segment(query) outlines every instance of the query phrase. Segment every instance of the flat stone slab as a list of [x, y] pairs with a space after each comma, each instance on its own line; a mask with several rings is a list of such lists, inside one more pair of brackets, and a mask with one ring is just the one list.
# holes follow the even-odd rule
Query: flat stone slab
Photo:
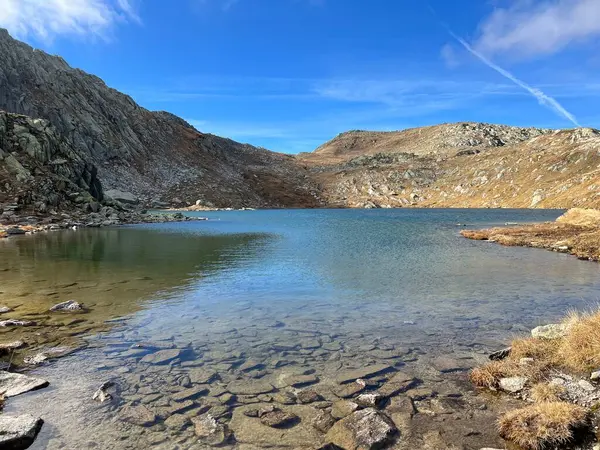
[[272, 392], [274, 388], [271, 384], [264, 381], [256, 380], [234, 380], [227, 385], [227, 389], [230, 393], [238, 395], [256, 395], [268, 393]]
[[378, 449], [383, 448], [392, 441], [394, 437], [398, 432], [392, 420], [382, 413], [372, 408], [368, 408], [363, 410], [357, 411], [341, 420], [336, 423], [329, 431], [326, 436], [326, 442], [348, 450]]
[[273, 407], [269, 404], [260, 404], [256, 405], [246, 405], [235, 408], [229, 427], [233, 432], [238, 443], [256, 448], [285, 448], [302, 449], [319, 448], [323, 443], [323, 435], [311, 424], [318, 418], [320, 411], [307, 405], [300, 405], [280, 406], [281, 411], [298, 417], [298, 422], [290, 428], [274, 428], [261, 422], [261, 418], [249, 416], [245, 414], [251, 410]]
[[409, 388], [416, 384], [417, 380], [411, 375], [407, 374], [403, 372], [397, 372], [386, 382], [377, 390], [377, 393], [383, 395], [381, 396], [390, 397], [405, 391]]
[[13, 416], [2, 414], [0, 417], [0, 448], [5, 449], [11, 449], [16, 450], [28, 448], [34, 441], [43, 424], [43, 420], [39, 418], [26, 414], [18, 416]]
[[386, 364], [377, 364], [373, 365], [370, 365], [355, 369], [345, 370], [340, 371], [337, 375], [336, 380], [339, 384], [341, 384], [352, 382], [358, 379], [371, 377], [381, 373], [387, 372], [393, 370], [392, 367]]
[[142, 363], [155, 364], [159, 365], [162, 364], [166, 364], [179, 357], [182, 351], [178, 349], [167, 349], [165, 350], [160, 350], [154, 353], [149, 354], [143, 357], [141, 360]]
[[0, 392], [6, 397], [13, 397], [23, 393], [43, 388], [49, 385], [48, 381], [43, 379], [20, 374], [2, 371], [0, 373]]

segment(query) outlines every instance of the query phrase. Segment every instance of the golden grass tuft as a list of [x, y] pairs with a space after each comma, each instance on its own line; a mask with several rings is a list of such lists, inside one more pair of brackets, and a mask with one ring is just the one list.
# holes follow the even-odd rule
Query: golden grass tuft
[[516, 444], [526, 450], [538, 450], [568, 443], [572, 441], [576, 430], [588, 425], [588, 411], [581, 407], [563, 402], [545, 402], [508, 412], [499, 419], [499, 432], [501, 437]]
[[600, 366], [600, 312], [595, 312], [579, 315], [575, 313], [571, 313], [568, 318], [569, 324], [569, 331], [566, 337], [561, 340], [561, 344], [558, 353], [561, 363], [567, 369], [578, 372], [585, 372], [596, 369]]
[[482, 366], [475, 368], [470, 372], [469, 377], [471, 381], [475, 386], [493, 389], [496, 389], [501, 378], [514, 376], [518, 375], [518, 368], [511, 360], [502, 360], [500, 361], [493, 361]]
[[565, 392], [565, 388], [559, 385], [540, 382], [531, 387], [531, 396], [535, 403], [539, 403], [556, 402], [560, 401]]

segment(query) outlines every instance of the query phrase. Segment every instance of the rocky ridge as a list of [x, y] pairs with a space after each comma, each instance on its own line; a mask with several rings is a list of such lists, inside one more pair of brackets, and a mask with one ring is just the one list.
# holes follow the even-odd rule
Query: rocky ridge
[[153, 112], [140, 107], [132, 98], [108, 87], [100, 78], [71, 67], [61, 58], [35, 49], [10, 37], [6, 30], [0, 30], [0, 110], [27, 116], [33, 120], [44, 119], [43, 128], [52, 127], [52, 133], [67, 147], [72, 158], [97, 167], [97, 176], [105, 188], [131, 192], [141, 198], [143, 204], [186, 206], [200, 200], [209, 207], [314, 207], [320, 204], [316, 187], [292, 157], [212, 135], [201, 133], [183, 120], [167, 112]]
[[476, 123], [458, 123], [387, 133], [352, 132], [339, 136], [310, 154], [302, 154], [298, 156], [307, 166], [324, 191], [323, 195], [332, 204], [344, 207], [484, 207], [544, 208], [597, 207], [600, 203], [598, 176], [600, 134], [598, 130], [584, 128], [569, 130], [528, 129]]

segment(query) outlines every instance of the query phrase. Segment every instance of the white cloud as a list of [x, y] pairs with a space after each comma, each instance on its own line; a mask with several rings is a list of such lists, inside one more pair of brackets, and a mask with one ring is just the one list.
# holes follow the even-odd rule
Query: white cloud
[[46, 42], [51, 42], [57, 35], [69, 35], [82, 36], [91, 35], [103, 38], [107, 38], [107, 33], [116, 23], [130, 21], [141, 22], [130, 0], [0, 0], [0, 27], [6, 28], [14, 36], [20, 39], [34, 38]]
[[480, 26], [480, 35], [473, 46], [478, 52], [488, 55], [505, 53], [524, 57], [551, 54], [557, 52], [572, 44], [584, 42], [600, 35], [600, 0], [545, 0], [541, 1], [517, 0], [508, 8], [497, 8]]

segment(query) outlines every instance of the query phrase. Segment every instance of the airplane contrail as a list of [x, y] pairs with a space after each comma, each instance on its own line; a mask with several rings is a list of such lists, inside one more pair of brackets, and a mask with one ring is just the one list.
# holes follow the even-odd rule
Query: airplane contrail
[[549, 96], [540, 90], [529, 85], [493, 62], [476, 50], [462, 38], [446, 27], [450, 35], [455, 39], [469, 52], [486, 65], [499, 73], [506, 78], [510, 80], [533, 95], [539, 102], [541, 104], [551, 109], [571, 122], [577, 127], [581, 126], [574, 115], [568, 111], [555, 99]]

